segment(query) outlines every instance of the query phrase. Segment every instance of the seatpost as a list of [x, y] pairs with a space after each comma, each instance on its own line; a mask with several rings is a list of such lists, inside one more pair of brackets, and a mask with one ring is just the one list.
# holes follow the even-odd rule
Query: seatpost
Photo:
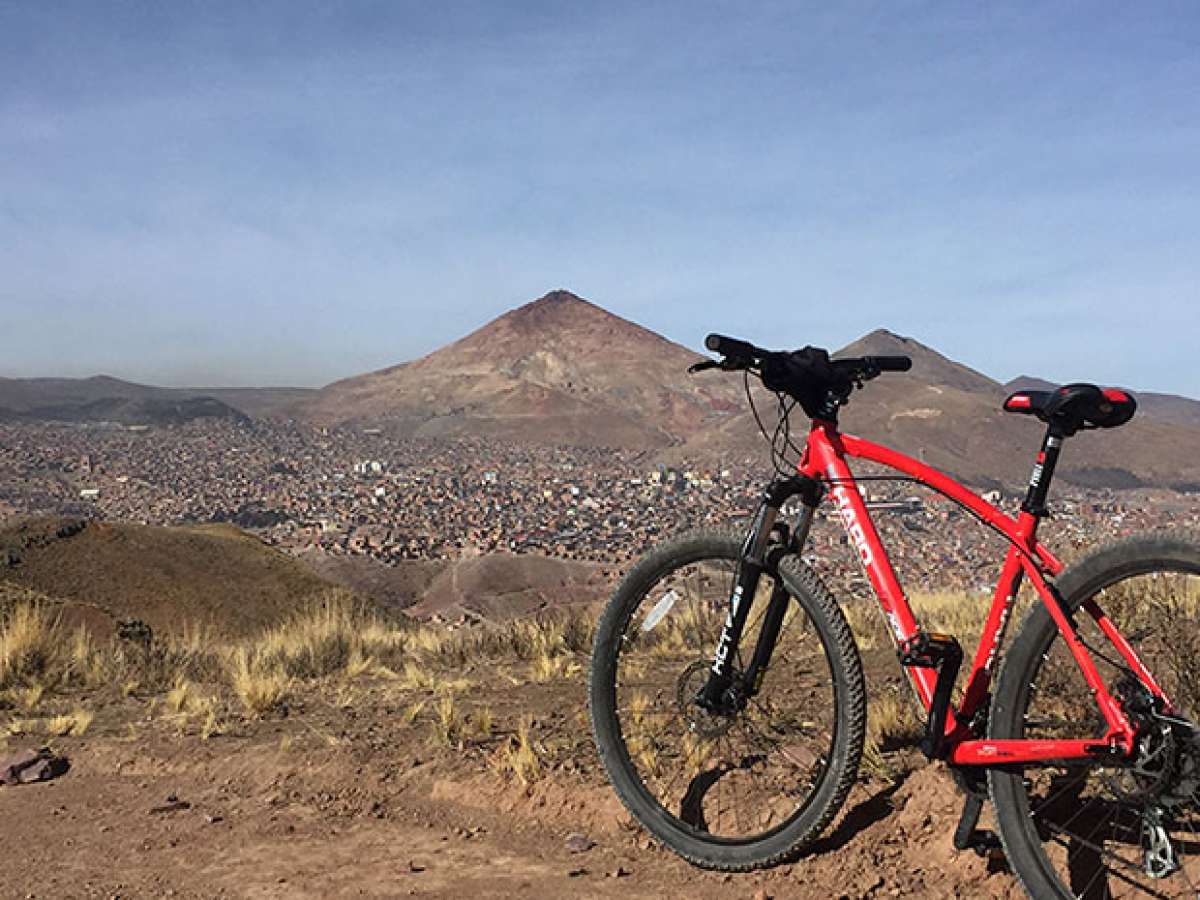
[[1026, 497], [1022, 504], [1022, 510], [1038, 518], [1048, 515], [1046, 501], [1050, 485], [1065, 436], [1060, 429], [1052, 425], [1047, 429], [1042, 446], [1031, 474]]

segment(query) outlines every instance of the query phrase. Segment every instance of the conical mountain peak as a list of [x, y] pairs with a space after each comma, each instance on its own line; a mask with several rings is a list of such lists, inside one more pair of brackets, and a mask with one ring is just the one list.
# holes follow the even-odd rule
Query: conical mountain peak
[[556, 289], [507, 313], [480, 329], [482, 331], [501, 322], [524, 328], [536, 329], [545, 327], [564, 328], [570, 329], [578, 325], [597, 321], [610, 320], [636, 327], [617, 316], [567, 290]]
[[838, 351], [838, 356], [883, 355], [905, 355], [913, 360], [912, 375], [927, 383], [952, 387], [971, 392], [993, 393], [1000, 389], [998, 383], [974, 369], [953, 360], [915, 339], [883, 328], [872, 331]]

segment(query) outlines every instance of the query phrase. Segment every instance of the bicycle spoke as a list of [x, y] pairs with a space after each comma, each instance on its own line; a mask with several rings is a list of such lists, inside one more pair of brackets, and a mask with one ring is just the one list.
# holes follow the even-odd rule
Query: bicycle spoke
[[[1037, 824], [1050, 869], [1073, 896], [1084, 898], [1128, 896], [1194, 900], [1199, 896], [1200, 822], [1196, 819], [1200, 800], [1200, 751], [1186, 715], [1161, 716], [1150, 692], [1131, 672], [1092, 616], [1079, 616], [1079, 635], [1096, 664], [1098, 673], [1138, 730], [1133, 757], [1125, 764], [1084, 763], [1055, 769], [1026, 767], [1023, 782], [1031, 822]], [[1189, 709], [1194, 695], [1195, 636], [1200, 630], [1200, 570], [1190, 580], [1121, 574], [1091, 598], [1132, 646], [1140, 662], [1153, 672], [1167, 695], [1183, 699], [1179, 709]], [[1101, 738], [1107, 726], [1064, 642], [1051, 631], [1048, 644], [1029, 671], [1019, 734], [1027, 739], [1056, 740], [1086, 736]]]
[[[708, 679], [711, 653], [724, 622], [735, 570], [703, 563], [672, 571], [645, 591], [643, 605], [632, 612], [618, 657], [615, 712], [626, 741], [629, 758], [642, 783], [664, 810], [687, 826], [730, 839], [749, 838], [798, 814], [826, 764], [835, 732], [831, 723], [832, 678], [822, 643], [811, 640], [808, 618], [791, 603], [780, 626], [765, 695], [746, 699], [727, 712], [707, 712], [692, 701]], [[775, 580], [764, 574], [734, 659], [735, 686], [765, 623]], [[672, 590], [679, 598], [661, 607]], [[799, 710], [813, 710], [802, 720]]]

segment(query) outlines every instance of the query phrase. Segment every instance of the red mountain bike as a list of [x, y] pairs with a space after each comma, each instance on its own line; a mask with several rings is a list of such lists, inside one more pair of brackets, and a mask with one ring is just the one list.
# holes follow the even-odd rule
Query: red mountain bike
[[[650, 551], [623, 579], [600, 620], [593, 650], [589, 699], [596, 742], [612, 783], [629, 811], [664, 844], [696, 865], [744, 871], [792, 859], [805, 850], [838, 813], [857, 774], [865, 737], [867, 697], [858, 648], [838, 602], [800, 557], [816, 510], [829, 496], [879, 600], [902, 664], [927, 715], [922, 752], [949, 765], [966, 796], [955, 840], [959, 849], [987, 847], [996, 837], [977, 829], [981, 809], [990, 792], [1003, 849], [1026, 890], [1035, 898], [1200, 897], [1200, 627], [1200, 543], [1185, 534], [1155, 533], [1120, 540], [1086, 555], [1068, 570], [1035, 538], [1063, 441], [1081, 429], [1116, 427], [1132, 418], [1137, 402], [1123, 391], [1084, 384], [1012, 394], [1004, 409], [1036, 416], [1048, 426], [1020, 512], [1014, 519], [940, 472], [878, 444], [838, 432], [838, 411], [854, 390], [883, 373], [909, 370], [908, 357], [831, 358], [816, 347], [783, 354], [712, 334], [705, 345], [721, 357], [691, 367], [752, 373], [779, 396], [783, 412], [775, 438], [787, 441], [787, 414], [797, 403], [813, 422], [797, 466], [768, 486], [747, 533], [713, 527], [683, 534]], [[992, 605], [957, 705], [954, 690], [963, 654], [954, 636], [925, 632], [917, 622], [870, 516], [847, 458], [875, 461], [948, 498], [1009, 542]], [[1022, 580], [1040, 597], [992, 675]], [[794, 524], [779, 517], [787, 502], [799, 503]]]

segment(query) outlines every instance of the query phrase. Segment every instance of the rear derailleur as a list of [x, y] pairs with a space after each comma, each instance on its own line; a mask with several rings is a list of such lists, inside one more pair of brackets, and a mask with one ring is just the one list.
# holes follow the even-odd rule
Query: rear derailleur
[[1200, 730], [1188, 720], [1164, 713], [1162, 701], [1152, 695], [1134, 678], [1126, 677], [1114, 688], [1126, 712], [1138, 727], [1139, 736], [1137, 752], [1129, 767], [1109, 781], [1109, 786], [1121, 800], [1142, 807], [1141, 835], [1144, 871], [1153, 879], [1163, 879], [1182, 868], [1168, 829], [1176, 808], [1195, 801], [1196, 792], [1200, 785]]

